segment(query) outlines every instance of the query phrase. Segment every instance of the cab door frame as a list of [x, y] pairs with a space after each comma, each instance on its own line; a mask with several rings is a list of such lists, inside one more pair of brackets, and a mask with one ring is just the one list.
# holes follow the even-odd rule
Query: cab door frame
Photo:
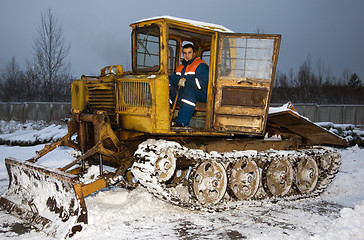
[[277, 34], [251, 34], [229, 33], [218, 33], [216, 45], [217, 46], [216, 67], [214, 78], [213, 97], [214, 100], [212, 118], [212, 127], [214, 131], [260, 136], [264, 135], [273, 84], [277, 63], [280, 44], [281, 36]]

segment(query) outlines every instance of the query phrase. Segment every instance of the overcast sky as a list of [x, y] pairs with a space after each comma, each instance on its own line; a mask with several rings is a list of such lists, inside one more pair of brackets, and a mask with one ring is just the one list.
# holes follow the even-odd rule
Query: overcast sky
[[312, 68], [316, 70], [316, 64], [319, 58], [337, 77], [341, 76], [345, 69], [357, 74], [364, 82], [364, 0], [253, 0], [249, 1], [239, 0], [188, 0], [182, 1], [160, 0], [134, 0], [130, 1], [114, 0], [107, 1], [83, 0], [64, 0], [60, 1], [50, 0], [0, 0], [0, 69], [4, 68], [10, 61], [13, 56], [24, 71], [26, 60], [32, 60], [32, 47], [37, 28], [40, 24], [41, 13], [50, 8], [62, 26], [65, 42], [71, 44], [70, 57], [72, 68], [72, 74], [77, 77], [83, 74], [98, 74], [100, 69], [105, 66], [119, 64], [130, 70], [130, 29], [129, 24], [138, 20], [156, 16], [166, 15], [219, 24], [239, 33], [255, 33], [258, 29], [262, 33], [272, 33], [283, 34], [278, 63], [278, 70], [287, 74], [291, 67], [296, 73], [301, 65], [310, 55]]

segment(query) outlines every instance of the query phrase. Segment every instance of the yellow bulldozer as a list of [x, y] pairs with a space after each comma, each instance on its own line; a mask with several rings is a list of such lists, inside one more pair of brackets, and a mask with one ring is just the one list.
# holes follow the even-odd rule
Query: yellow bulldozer
[[[26, 162], [9, 157], [5, 161], [9, 176], [9, 187], [0, 200], [1, 207], [50, 235], [58, 237], [71, 236], [82, 229], [87, 223], [87, 212], [85, 197], [101, 189], [115, 184], [122, 187], [132, 188], [139, 184], [161, 199], [186, 208], [216, 210], [239, 204], [247, 200], [253, 200], [289, 198], [293, 199], [316, 196], [326, 188], [340, 168], [340, 155], [333, 149], [326, 146], [343, 146], [347, 143], [336, 135], [316, 125], [297, 113], [291, 103], [277, 109], [269, 108], [281, 39], [280, 34], [253, 34], [235, 33], [220, 25], [165, 16], [142, 20], [132, 23], [131, 44], [132, 71], [124, 72], [121, 65], [103, 67], [99, 76], [84, 76], [71, 82], [72, 107], [68, 124], [68, 134], [58, 141], [47, 145]], [[206, 103], [197, 103], [190, 125], [186, 127], [174, 127], [172, 123], [180, 108], [169, 103], [170, 93], [169, 78], [175, 71], [181, 60], [182, 47], [187, 41], [194, 44], [196, 55], [209, 64], [209, 78]], [[65, 166], [57, 169], [46, 168], [37, 164], [38, 159], [60, 146], [68, 146], [81, 152], [74, 160]], [[99, 174], [89, 182], [83, 177], [95, 167]]]

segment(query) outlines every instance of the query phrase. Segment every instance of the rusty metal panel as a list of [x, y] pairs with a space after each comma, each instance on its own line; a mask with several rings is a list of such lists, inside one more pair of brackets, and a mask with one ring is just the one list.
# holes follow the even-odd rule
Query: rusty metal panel
[[268, 90], [266, 89], [242, 88], [244, 87], [224, 87], [222, 90], [222, 96], [221, 105], [223, 106], [227, 105], [238, 106], [261, 107], [260, 108], [265, 106], [265, 100], [268, 94]]
[[88, 104], [96, 108], [101, 110], [106, 109], [110, 109], [115, 110], [116, 101], [115, 98], [115, 83], [113, 82], [108, 82], [102, 83], [98, 81], [88, 81], [86, 84], [87, 94], [88, 98], [87, 100]]
[[260, 116], [252, 116], [232, 115], [217, 115], [216, 117], [216, 121], [219, 122], [219, 131], [229, 131], [239, 133], [250, 134], [254, 133], [258, 134], [261, 128], [262, 120]]

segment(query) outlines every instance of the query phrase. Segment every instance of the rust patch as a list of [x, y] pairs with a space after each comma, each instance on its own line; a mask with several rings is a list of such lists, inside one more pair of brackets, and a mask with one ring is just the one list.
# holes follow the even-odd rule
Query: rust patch
[[267, 97], [267, 89], [248, 88], [236, 87], [234, 88], [230, 87], [226, 87], [222, 89], [222, 99], [221, 104], [222, 106], [227, 105], [239, 106], [260, 107], [264, 107], [265, 105], [265, 100]]

